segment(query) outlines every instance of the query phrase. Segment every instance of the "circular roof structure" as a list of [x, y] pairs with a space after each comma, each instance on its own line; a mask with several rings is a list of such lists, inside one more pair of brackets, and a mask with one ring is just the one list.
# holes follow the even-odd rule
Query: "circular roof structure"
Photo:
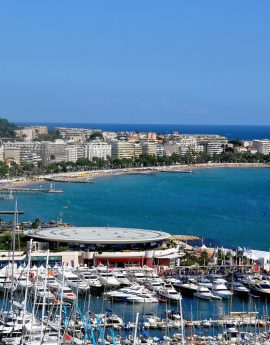
[[103, 227], [58, 227], [56, 228], [48, 228], [35, 231], [28, 235], [35, 239], [52, 242], [78, 243], [93, 244], [117, 244], [140, 243], [146, 243], [159, 241], [167, 239], [171, 237], [169, 233], [153, 230], [149, 230], [129, 228]]

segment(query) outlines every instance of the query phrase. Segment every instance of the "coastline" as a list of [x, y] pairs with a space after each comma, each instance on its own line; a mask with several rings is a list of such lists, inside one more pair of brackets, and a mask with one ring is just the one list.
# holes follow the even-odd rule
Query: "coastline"
[[202, 164], [178, 165], [165, 166], [143, 167], [124, 168], [118, 169], [98, 170], [75, 172], [69, 172], [54, 174], [39, 175], [29, 179], [15, 178], [11, 180], [2, 180], [1, 183], [5, 183], [10, 187], [29, 186], [30, 185], [41, 184], [46, 182], [49, 183], [49, 179], [54, 179], [56, 183], [58, 179], [64, 180], [67, 182], [71, 182], [81, 180], [87, 180], [92, 181], [97, 178], [120, 175], [147, 174], [163, 172], [173, 172], [180, 171], [187, 172], [194, 169], [206, 169], [229, 168], [270, 168], [270, 164], [258, 163], [210, 163], [206, 164], [204, 163]]

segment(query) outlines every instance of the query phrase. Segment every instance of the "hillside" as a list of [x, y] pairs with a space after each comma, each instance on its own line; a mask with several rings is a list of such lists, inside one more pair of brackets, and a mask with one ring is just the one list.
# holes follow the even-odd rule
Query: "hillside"
[[10, 122], [6, 119], [0, 118], [0, 138], [6, 138], [15, 137], [15, 130], [17, 127], [16, 125]]

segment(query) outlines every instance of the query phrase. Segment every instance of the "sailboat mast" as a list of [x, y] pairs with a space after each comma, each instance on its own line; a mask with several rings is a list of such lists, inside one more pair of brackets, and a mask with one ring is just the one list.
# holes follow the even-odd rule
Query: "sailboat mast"
[[15, 206], [14, 217], [12, 237], [12, 259], [11, 276], [12, 274], [11, 281], [11, 310], [13, 309], [14, 295], [14, 273], [15, 255], [15, 242], [16, 238], [15, 237], [16, 231], [17, 213], [17, 199], [15, 199]]

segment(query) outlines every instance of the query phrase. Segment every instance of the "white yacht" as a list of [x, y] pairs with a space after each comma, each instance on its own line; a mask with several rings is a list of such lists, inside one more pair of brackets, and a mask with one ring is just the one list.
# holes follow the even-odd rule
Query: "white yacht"
[[209, 289], [213, 288], [212, 287], [212, 282], [208, 279], [203, 277], [198, 279], [197, 280], [197, 284], [200, 286], [204, 286], [208, 288]]
[[211, 291], [213, 294], [214, 295], [218, 296], [222, 298], [230, 298], [232, 296], [232, 292], [227, 289], [225, 285], [226, 284], [220, 283], [213, 283], [213, 286]]
[[175, 288], [171, 285], [173, 284], [168, 283], [164, 283], [163, 287], [159, 290], [158, 291], [159, 296], [160, 296], [166, 299], [172, 301], [170, 302], [175, 302], [180, 301], [181, 297], [181, 294], [175, 290]]
[[226, 284], [228, 285], [227, 286], [230, 291], [232, 289], [235, 294], [245, 297], [250, 293], [250, 290], [241, 283], [239, 282], [230, 282]]
[[250, 290], [261, 296], [265, 298], [270, 299], [270, 285], [268, 281], [264, 281], [262, 280], [250, 285]]
[[[80, 278], [76, 274], [69, 270], [65, 270], [67, 271], [64, 271], [64, 281], [66, 284], [68, 286], [74, 290], [79, 292], [85, 292], [89, 291], [90, 288], [88, 284], [84, 279]], [[59, 270], [58, 278], [59, 282], [62, 282], [63, 277], [63, 273], [60, 271]]]
[[178, 282], [173, 284], [174, 286], [177, 290], [180, 289], [180, 291], [184, 294], [193, 295], [198, 289], [198, 285], [191, 281], [186, 281], [182, 282], [180, 281]]
[[141, 286], [137, 285], [133, 285], [133, 286], [117, 290], [104, 293], [103, 295], [109, 298], [115, 299], [116, 300], [128, 302], [133, 303], [154, 303], [158, 302], [158, 299], [151, 294], [150, 291]]
[[118, 287], [121, 285], [120, 283], [113, 274], [109, 271], [104, 271], [102, 270], [97, 272], [98, 278], [102, 285], [104, 285], [104, 287]]
[[120, 271], [113, 271], [112, 273], [117, 280], [118, 280], [121, 285], [129, 286], [131, 283], [130, 281], [124, 273]]
[[163, 283], [158, 280], [156, 281], [155, 279], [151, 280], [147, 279], [144, 283], [145, 287], [150, 290], [153, 291], [158, 291], [162, 289], [164, 285], [164, 283]]
[[98, 277], [94, 272], [93, 270], [87, 270], [89, 271], [84, 270], [86, 271], [79, 271], [79, 277], [83, 278], [89, 285], [91, 290], [91, 288], [93, 288], [97, 289], [102, 288], [102, 284], [98, 278]]
[[143, 284], [147, 279], [147, 277], [143, 271], [136, 271], [138, 272], [134, 272], [130, 273], [129, 278], [130, 280], [140, 284]]
[[194, 294], [194, 296], [198, 298], [207, 300], [212, 299], [213, 295], [211, 291], [205, 286], [199, 286], [197, 291]]

